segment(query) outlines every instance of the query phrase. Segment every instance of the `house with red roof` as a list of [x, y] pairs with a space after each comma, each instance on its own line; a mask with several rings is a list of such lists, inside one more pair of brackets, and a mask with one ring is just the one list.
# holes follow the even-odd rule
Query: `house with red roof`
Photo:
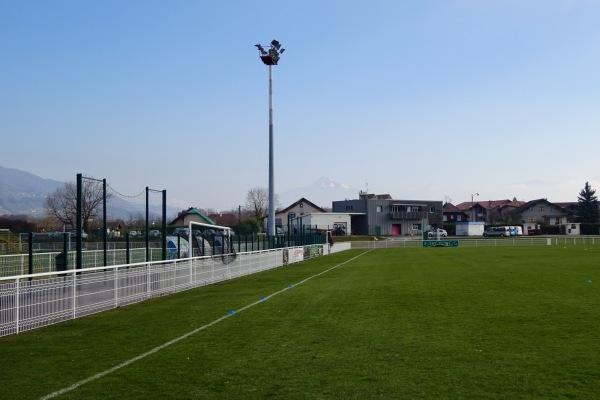
[[518, 207], [524, 204], [526, 202], [507, 199], [501, 200], [492, 200], [472, 202], [464, 202], [457, 205], [455, 207], [468, 215], [468, 220], [472, 222], [479, 222], [494, 223], [509, 222], [513, 216], [512, 212]]

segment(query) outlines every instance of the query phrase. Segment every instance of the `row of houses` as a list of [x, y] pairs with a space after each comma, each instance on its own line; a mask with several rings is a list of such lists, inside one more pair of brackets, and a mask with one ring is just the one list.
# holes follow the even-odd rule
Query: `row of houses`
[[[574, 223], [578, 203], [552, 203], [545, 199], [532, 200], [528, 202], [514, 200], [492, 200], [480, 202], [466, 202], [455, 205], [434, 200], [395, 200], [388, 194], [373, 194], [360, 191], [357, 199], [348, 199], [332, 202], [332, 211], [327, 211], [305, 198], [300, 199], [275, 214], [275, 226], [294, 232], [309, 226], [313, 229], [329, 230], [338, 235], [421, 235], [424, 230], [440, 228], [446, 223], [467, 222], [475, 222], [489, 224], [521, 225], [525, 233], [534, 232], [541, 226], [555, 225], [560, 226]], [[186, 224], [188, 220], [201, 219], [197, 222], [217, 221], [220, 225], [232, 225], [237, 217], [233, 214], [204, 216], [195, 209], [190, 208], [187, 212], [182, 212], [171, 224]]]
[[431, 229], [442, 227], [444, 223], [467, 222], [477, 222], [489, 225], [521, 225], [525, 234], [531, 233], [538, 234], [541, 227], [555, 227], [565, 234], [578, 234], [577, 212], [578, 202], [567, 202], [553, 203], [544, 198], [526, 202], [511, 199], [465, 202], [455, 205], [433, 200], [395, 200], [389, 194], [377, 195], [360, 191], [358, 199], [332, 202], [332, 213], [325, 214], [326, 211], [303, 198], [276, 214], [276, 225], [281, 226], [294, 226], [293, 222], [300, 217], [303, 224], [328, 226], [335, 229], [341, 226], [344, 232], [360, 235], [420, 235], [424, 229]]
[[571, 222], [576, 218], [578, 202], [562, 203], [554, 203], [550, 202], [546, 199], [538, 199], [527, 202], [507, 199], [507, 200], [492, 200], [484, 202], [467, 202], [461, 203], [455, 206], [450, 203], [444, 204], [444, 222], [459, 222], [463, 221], [480, 222], [484, 222], [490, 224], [521, 224], [560, 225]]

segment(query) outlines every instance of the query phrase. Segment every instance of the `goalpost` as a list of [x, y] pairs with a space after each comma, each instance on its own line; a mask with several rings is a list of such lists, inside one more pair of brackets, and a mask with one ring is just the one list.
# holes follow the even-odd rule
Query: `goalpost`
[[[237, 256], [235, 249], [232, 242], [231, 228], [224, 226], [215, 225], [191, 221], [188, 224], [188, 241], [192, 248], [192, 255], [195, 255], [193, 250], [197, 250], [197, 255], [202, 256], [220, 256], [223, 262], [227, 264], [235, 260]], [[201, 231], [200, 235], [194, 234], [194, 231]]]

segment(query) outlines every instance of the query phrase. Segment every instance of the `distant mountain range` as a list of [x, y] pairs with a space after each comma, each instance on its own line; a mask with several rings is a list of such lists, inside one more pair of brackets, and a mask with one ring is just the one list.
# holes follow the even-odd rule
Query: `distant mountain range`
[[38, 217], [44, 216], [44, 207], [47, 195], [64, 185], [64, 183], [49, 179], [45, 179], [21, 170], [6, 168], [0, 166], [0, 215], [24, 215]]
[[[64, 185], [64, 182], [42, 178], [33, 174], [20, 170], [7, 168], [0, 166], [0, 215], [22, 215], [31, 217], [40, 218], [44, 216], [47, 196]], [[133, 217], [145, 216], [145, 204], [130, 202], [118, 197], [111, 197], [107, 203], [107, 215], [109, 219], [120, 219], [127, 220]], [[177, 214], [181, 209], [167, 206], [167, 218]]]
[[[43, 178], [24, 171], [0, 166], [0, 215], [21, 215], [39, 218], [44, 216], [47, 196], [64, 185], [64, 182]], [[338, 183], [328, 178], [322, 177], [310, 186], [296, 188], [284, 191], [279, 194], [280, 204], [284, 208], [298, 200], [304, 198], [323, 208], [332, 208], [332, 201], [344, 200], [350, 198], [358, 198], [358, 191], [347, 185]], [[145, 215], [145, 204], [131, 202], [115, 196], [110, 199], [107, 206], [108, 210], [107, 214], [110, 219], [120, 219], [127, 220], [131, 218], [137, 218], [141, 215]], [[177, 214], [182, 209], [175, 207], [167, 206], [167, 218]]]

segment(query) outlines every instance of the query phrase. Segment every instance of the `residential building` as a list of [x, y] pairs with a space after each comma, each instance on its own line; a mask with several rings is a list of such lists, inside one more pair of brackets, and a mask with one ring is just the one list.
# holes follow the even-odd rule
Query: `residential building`
[[505, 199], [503, 200], [493, 200], [473, 202], [464, 202], [455, 206], [468, 215], [469, 221], [474, 222], [499, 223], [505, 222], [508, 223], [514, 209], [525, 203], [521, 201]]
[[451, 203], [445, 203], [443, 206], [443, 222], [449, 222], [453, 223], [460, 222], [464, 222], [469, 220], [469, 217], [467, 213], [459, 209]]
[[[351, 217], [351, 234], [356, 235], [421, 235], [424, 229], [442, 227], [443, 219], [443, 201], [425, 200], [395, 200], [388, 194], [376, 195], [360, 191], [358, 199], [338, 201], [332, 201], [332, 208], [334, 213], [348, 213]], [[424, 222], [430, 226], [423, 226]]]
[[295, 219], [309, 214], [322, 213], [327, 213], [324, 209], [320, 207], [303, 197], [284, 209], [275, 213], [275, 225], [286, 230], [288, 225], [295, 225]]
[[[563, 225], [570, 221], [573, 214], [566, 209], [556, 204], [550, 202], [546, 199], [537, 199], [525, 203], [513, 211], [515, 215], [524, 226], [524, 232], [527, 233], [528, 229], [536, 229], [535, 226], [539, 229], [539, 225]], [[532, 226], [535, 228], [527, 228]]]
[[579, 219], [579, 202], [554, 202], [555, 205], [560, 207], [567, 211], [571, 216], [570, 215], [570, 220], [574, 221], [578, 221]]

